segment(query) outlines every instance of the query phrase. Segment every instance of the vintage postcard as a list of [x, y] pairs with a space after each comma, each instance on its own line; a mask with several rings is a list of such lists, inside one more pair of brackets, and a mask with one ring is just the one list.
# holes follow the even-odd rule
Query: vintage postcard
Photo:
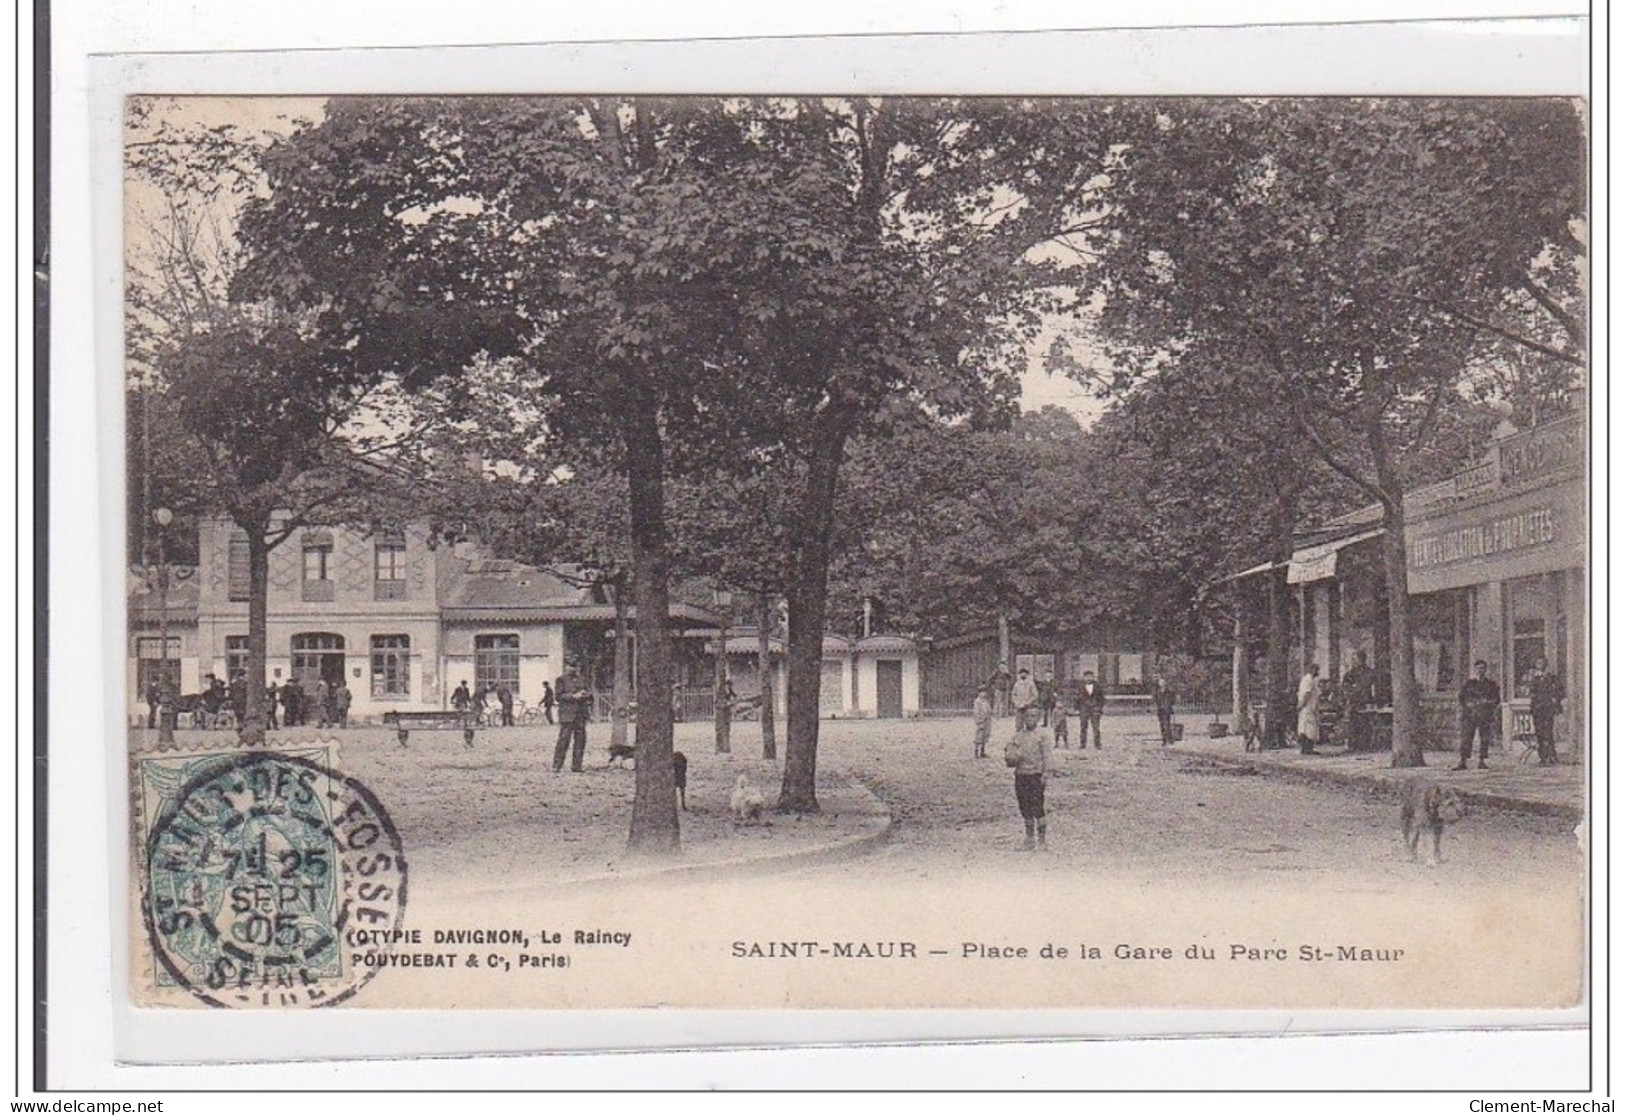
[[413, 96], [272, 98], [134, 96], [125, 103], [130, 993], [139, 1005], [215, 1007], [835, 1007], [1570, 1008], [1584, 999], [1586, 711], [1586, 106], [1566, 98], [1388, 99]]
[[439, 90], [436, 94], [131, 90], [117, 100], [122, 380], [109, 380], [125, 465], [107, 508], [124, 594], [116, 644], [115, 992], [150, 1019], [386, 1011], [1184, 1011], [1356, 1017], [1582, 1025], [1590, 997], [1589, 110], [1572, 92], [1485, 96], [768, 94]]

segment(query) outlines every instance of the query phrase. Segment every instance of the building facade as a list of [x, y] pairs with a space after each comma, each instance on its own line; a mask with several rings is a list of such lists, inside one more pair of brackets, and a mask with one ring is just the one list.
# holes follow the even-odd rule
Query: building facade
[[[567, 656], [579, 659], [593, 688], [609, 691], [613, 659], [614, 608], [590, 578], [568, 568], [551, 571], [493, 557], [471, 544], [436, 544], [425, 523], [372, 533], [348, 527], [315, 527], [296, 531], [270, 553], [268, 574], [266, 684], [280, 685], [296, 677], [308, 692], [320, 680], [334, 686], [341, 678], [352, 693], [351, 719], [376, 720], [389, 712], [446, 709], [454, 687], [466, 681], [471, 690], [506, 684], [525, 702], [539, 701], [543, 684], [560, 676]], [[247, 665], [249, 580], [246, 537], [229, 521], [214, 518], [200, 523], [198, 568], [171, 570], [164, 625], [150, 584], [131, 585], [128, 613], [128, 712], [132, 722], [145, 720], [147, 680], [167, 672], [182, 694], [204, 690], [209, 675], [228, 680]], [[681, 668], [704, 653], [693, 629], [714, 628], [716, 617], [704, 609], [676, 601], [669, 615]], [[170, 646], [167, 656], [159, 651], [161, 626]]]
[[[1544, 658], [1569, 695], [1555, 727], [1560, 751], [1579, 753], [1586, 726], [1587, 509], [1585, 415], [1577, 414], [1498, 438], [1482, 461], [1446, 480], [1408, 493], [1405, 500], [1407, 577], [1415, 669], [1426, 747], [1454, 748], [1460, 727], [1458, 692], [1476, 660], [1484, 660], [1503, 693], [1501, 746], [1516, 749], [1532, 737], [1527, 681], [1536, 661]], [[1388, 704], [1389, 641], [1380, 508], [1366, 507], [1304, 536], [1285, 571], [1292, 594], [1294, 676], [1310, 662], [1320, 664], [1323, 677], [1336, 681], [1363, 651], [1379, 678], [1378, 706]], [[1248, 689], [1249, 661], [1256, 660], [1258, 623], [1238, 623], [1237, 693]], [[1264, 565], [1241, 576], [1255, 583], [1278, 573], [1278, 567]]]

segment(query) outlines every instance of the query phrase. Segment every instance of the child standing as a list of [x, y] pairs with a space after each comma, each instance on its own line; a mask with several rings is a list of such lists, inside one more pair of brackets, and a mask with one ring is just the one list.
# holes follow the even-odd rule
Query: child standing
[[1029, 710], [1018, 717], [1018, 730], [1007, 745], [1005, 755], [1006, 764], [1014, 769], [1014, 784], [1018, 808], [1023, 819], [1025, 830], [1024, 850], [1034, 850], [1036, 833], [1037, 846], [1044, 846], [1046, 838], [1045, 803], [1045, 782], [1050, 750], [1047, 738], [1037, 728], [1038, 714], [1037, 710]]
[[994, 709], [991, 690], [984, 686], [978, 692], [973, 704], [973, 717], [975, 725], [974, 748], [974, 758], [986, 758], [986, 748], [990, 735]]

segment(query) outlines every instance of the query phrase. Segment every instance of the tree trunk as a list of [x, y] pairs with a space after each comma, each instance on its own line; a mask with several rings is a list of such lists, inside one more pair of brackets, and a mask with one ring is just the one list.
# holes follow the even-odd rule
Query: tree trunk
[[614, 622], [614, 650], [611, 721], [611, 743], [616, 746], [625, 746], [628, 738], [628, 705], [632, 688], [632, 658], [630, 650], [628, 611], [625, 580], [624, 576], [615, 578], [609, 587], [615, 611]]
[[762, 731], [763, 759], [777, 759], [775, 716], [775, 699], [771, 655], [771, 626], [773, 622], [773, 601], [771, 595], [764, 591], [758, 595], [758, 614], [757, 618], [758, 638], [758, 671], [761, 697], [760, 712]]
[[785, 767], [778, 809], [782, 812], [807, 813], [819, 811], [815, 788], [822, 663], [822, 642], [826, 623], [828, 566], [840, 466], [849, 432], [849, 423], [826, 412], [811, 440], [812, 450], [799, 518], [800, 534], [792, 582], [789, 591], [787, 734]]
[[723, 625], [719, 628], [714, 666], [714, 729], [715, 751], [720, 754], [731, 754], [731, 726], [732, 708], [726, 697], [729, 675], [728, 676], [726, 642], [728, 635], [728, 619], [724, 616]]
[[1425, 765], [1419, 706], [1414, 671], [1414, 645], [1411, 633], [1403, 508], [1396, 500], [1394, 514], [1385, 516], [1385, 533], [1382, 540], [1385, 580], [1387, 591], [1393, 738], [1392, 767], [1420, 767]]
[[1282, 484], [1271, 507], [1273, 543], [1272, 560], [1284, 567], [1269, 572], [1267, 636], [1266, 699], [1268, 706], [1266, 746], [1278, 748], [1290, 745], [1295, 738], [1296, 704], [1294, 680], [1290, 674], [1289, 652], [1292, 639], [1290, 608], [1290, 593], [1285, 566], [1290, 560], [1294, 547], [1293, 535], [1297, 516], [1297, 493], [1295, 484], [1290, 481]]
[[266, 705], [266, 667], [268, 632], [268, 574], [270, 547], [266, 540], [267, 522], [239, 524], [247, 534], [249, 575], [248, 655], [246, 669], [246, 700], [244, 721], [239, 730], [239, 740], [243, 747], [257, 747], [265, 744], [268, 719]]
[[1269, 705], [1267, 745], [1276, 748], [1288, 746], [1295, 732], [1295, 699], [1290, 675], [1289, 652], [1291, 640], [1290, 603], [1290, 589], [1286, 581], [1286, 569], [1278, 569], [1269, 573], [1269, 616], [1267, 666], [1267, 698]]
[[1373, 410], [1366, 419], [1365, 432], [1377, 486], [1381, 493], [1384, 511], [1384, 534], [1380, 540], [1387, 602], [1390, 681], [1392, 692], [1392, 766], [1400, 769], [1425, 766], [1414, 666], [1414, 648], [1410, 620], [1403, 483], [1393, 461], [1387, 435], [1379, 411]]
[[667, 623], [669, 608], [669, 544], [664, 505], [664, 458], [656, 414], [649, 403], [630, 410], [623, 433], [628, 480], [636, 639], [639, 649], [636, 674], [637, 715], [635, 790], [628, 847], [631, 852], [660, 856], [676, 855], [681, 844], [673, 770], [670, 637]]
[[1002, 609], [997, 616], [998, 661], [1013, 673], [1014, 666], [1011, 656], [1011, 648], [1008, 616]]

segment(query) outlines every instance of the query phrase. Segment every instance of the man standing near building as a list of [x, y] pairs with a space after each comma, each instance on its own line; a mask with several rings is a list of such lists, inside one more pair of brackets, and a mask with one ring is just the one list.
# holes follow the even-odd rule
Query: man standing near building
[[586, 744], [586, 725], [591, 695], [579, 673], [577, 659], [566, 659], [566, 673], [558, 679], [555, 687], [558, 704], [559, 731], [553, 759], [553, 772], [561, 772], [567, 753], [570, 757], [572, 772], [582, 771]]
[[1012, 682], [1012, 678], [1006, 662], [1000, 661], [987, 683], [991, 690], [994, 704], [994, 715], [1001, 718], [1009, 714], [1010, 707], [1009, 700]]
[[505, 727], [514, 726], [513, 710], [514, 706], [514, 697], [511, 689], [505, 681], [499, 681], [494, 692], [500, 708], [501, 720], [501, 725]]
[[1498, 735], [1501, 695], [1497, 683], [1487, 677], [1487, 664], [1483, 659], [1474, 662], [1474, 675], [1462, 685], [1459, 695], [1462, 717], [1460, 759], [1454, 770], [1466, 770], [1472, 754], [1473, 736], [1477, 733], [1479, 745], [1478, 769], [1488, 769], [1487, 759], [1492, 739]]
[[1098, 682], [1093, 671], [1085, 671], [1078, 690], [1078, 705], [1080, 716], [1080, 749], [1087, 749], [1090, 730], [1093, 729], [1095, 750], [1101, 749], [1101, 721], [1106, 699], [1104, 687]]
[[1159, 671], [1154, 675], [1150, 694], [1159, 725], [1162, 746], [1172, 746], [1174, 742], [1173, 723], [1175, 692], [1163, 674]]
[[341, 677], [332, 692], [332, 698], [334, 709], [334, 722], [337, 727], [348, 728], [348, 719], [352, 701], [352, 694], [345, 679]]
[[1537, 659], [1528, 680], [1531, 716], [1537, 744], [1540, 765], [1555, 765], [1557, 761], [1555, 742], [1555, 719], [1567, 694], [1561, 680], [1549, 672], [1547, 660], [1543, 657]]
[[1350, 748], [1355, 751], [1368, 751], [1371, 745], [1371, 718], [1368, 710], [1375, 704], [1376, 675], [1367, 662], [1367, 653], [1363, 649], [1356, 652], [1355, 664], [1345, 672], [1342, 682], [1345, 710], [1348, 717]]
[[1029, 711], [1038, 712], [1039, 693], [1037, 685], [1033, 680], [1029, 668], [1019, 670], [1017, 679], [1010, 690], [1010, 704], [1019, 724], [1023, 722], [1025, 714]]
[[1304, 755], [1314, 755], [1321, 736], [1319, 666], [1315, 663], [1309, 663], [1300, 682], [1297, 693], [1297, 731], [1300, 753]]
[[554, 690], [549, 682], [544, 681], [542, 693], [540, 701], [544, 716], [547, 724], [551, 725], [555, 723], [554, 712], [556, 701]]

